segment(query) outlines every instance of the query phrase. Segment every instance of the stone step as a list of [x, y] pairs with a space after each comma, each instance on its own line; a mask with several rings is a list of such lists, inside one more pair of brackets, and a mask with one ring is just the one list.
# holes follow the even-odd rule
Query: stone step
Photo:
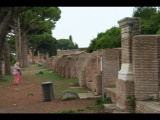
[[129, 113], [131, 112], [127, 112], [121, 109], [114, 104], [104, 104], [105, 110], [107, 113]]
[[93, 98], [100, 98], [102, 96], [96, 96], [92, 94], [94, 93], [80, 93], [78, 94], [80, 98], [80, 99], [84, 99]]

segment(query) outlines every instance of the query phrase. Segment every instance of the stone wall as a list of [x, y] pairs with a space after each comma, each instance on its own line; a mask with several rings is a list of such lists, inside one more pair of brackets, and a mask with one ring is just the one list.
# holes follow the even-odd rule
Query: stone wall
[[116, 87], [116, 81], [118, 77], [118, 71], [120, 70], [121, 64], [121, 49], [119, 48], [115, 49], [111, 49], [103, 50], [103, 79], [105, 79], [104, 86], [105, 87]]
[[160, 77], [159, 79], [160, 69], [159, 65], [160, 63], [160, 36], [156, 35], [138, 35], [140, 36], [135, 36], [133, 39], [133, 69], [134, 73], [135, 95], [138, 101], [139, 100], [144, 100], [149, 99], [149, 96], [155, 96], [154, 100], [155, 99], [158, 99], [159, 95], [159, 89]]
[[120, 68], [120, 49], [107, 49], [103, 50], [99, 50], [92, 53], [88, 53], [84, 52], [79, 53], [75, 52], [75, 54], [73, 54], [67, 55], [68, 53], [72, 53], [70, 52], [66, 52], [66, 55], [65, 55], [61, 56], [54, 56], [50, 58], [47, 59], [45, 66], [54, 71], [59, 75], [62, 77], [69, 78], [77, 78], [79, 81], [79, 85], [82, 87], [86, 87], [92, 90], [95, 95], [99, 95], [102, 94], [102, 80], [101, 65], [100, 61], [102, 55], [103, 57], [103, 77], [104, 87], [115, 87], [116, 85], [117, 74]]
[[57, 55], [58, 56], [68, 55], [82, 53], [80, 52], [85, 52], [86, 48], [82, 48], [80, 49], [79, 47], [79, 49], [65, 50], [58, 50]]

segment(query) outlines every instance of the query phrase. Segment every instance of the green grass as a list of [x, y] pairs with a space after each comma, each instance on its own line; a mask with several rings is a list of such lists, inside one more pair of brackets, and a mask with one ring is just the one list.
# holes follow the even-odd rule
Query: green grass
[[85, 109], [81, 108], [80, 108], [76, 110], [65, 110], [57, 112], [58, 113], [62, 114], [66, 114], [79, 113], [85, 111]]
[[[53, 86], [54, 95], [55, 93], [59, 96], [62, 95], [64, 91], [68, 90], [76, 93], [82, 93], [87, 92], [83, 89], [79, 88], [69, 88], [75, 86], [79, 86], [78, 81], [78, 79], [67, 79], [60, 76], [55, 73], [54, 71], [50, 70], [43, 66], [39, 66], [36, 64], [30, 64], [28, 67], [24, 68], [23, 67], [22, 73], [24, 76], [25, 80], [30, 79], [30, 77], [35, 80], [39, 80], [41, 83], [44, 82], [51, 82]], [[35, 74], [38, 72], [41, 71], [44, 73], [42, 74]], [[25, 71], [25, 74], [23, 74], [23, 71]], [[28, 71], [31, 70], [32, 70], [32, 72]]]
[[101, 105], [88, 106], [87, 105], [86, 109], [91, 110], [97, 110], [105, 107], [104, 106], [103, 104], [99, 104]]
[[[65, 90], [69, 90], [74, 92], [77, 93], [82, 93], [87, 92], [82, 89], [76, 88], [77, 89], [70, 88], [71, 84], [73, 86], [77, 86], [78, 82], [78, 79], [67, 79], [62, 77], [58, 75], [54, 72], [50, 70], [46, 69], [44, 69], [43, 72], [43, 74], [39, 74], [35, 76], [40, 77], [38, 78], [42, 80], [42, 82], [44, 82], [48, 81], [52, 82], [53, 86], [55, 92], [60, 94], [61, 93], [65, 91]], [[65, 87], [68, 86], [68, 88]]]
[[[103, 99], [105, 100], [103, 102], [102, 98], [96, 98], [96, 102], [95, 105], [91, 106], [88, 106], [84, 108], [82, 108], [75, 110], [67, 110], [57, 112], [59, 113], [77, 113], [84, 112], [86, 110], [95, 110], [93, 111], [97, 110], [105, 108], [104, 107], [103, 103], [104, 104], [108, 104], [112, 103], [110, 98]], [[95, 99], [95, 98], [94, 97], [94, 99]]]
[[[79, 86], [79, 84], [78, 79], [67, 79], [62, 77], [58, 75], [54, 72], [50, 70], [49, 71], [46, 67], [42, 66], [38, 66], [37, 64], [29, 64], [27, 67], [23, 68], [22, 69], [22, 75], [23, 79], [27, 81], [27, 79], [31, 79], [38, 80], [41, 82], [44, 82], [49, 81], [53, 83], [53, 88], [55, 93], [56, 92], [58, 94], [62, 94], [65, 90], [69, 90], [74, 92], [77, 93], [83, 93], [87, 92], [83, 89], [79, 88], [69, 88], [75, 86], [73, 87]], [[13, 75], [3, 75], [3, 79], [0, 80], [0, 82], [12, 82], [13, 80]], [[43, 74], [35, 74], [40, 71], [43, 71]]]
[[58, 112], [60, 114], [69, 114], [78, 113], [76, 111], [72, 110], [66, 110]]
[[91, 110], [96, 110], [104, 108], [104, 104], [111, 104], [112, 102], [111, 98], [109, 97], [105, 97], [102, 101], [102, 98], [97, 98], [96, 101], [96, 105], [92, 106], [87, 106], [86, 109]]
[[53, 81], [60, 81], [64, 80], [66, 81], [62, 81], [67, 83], [69, 82], [74, 83], [74, 82], [78, 80], [76, 79], [68, 79], [61, 77], [54, 72], [50, 70], [46, 69], [42, 70], [43, 72], [43, 74], [38, 74], [37, 76], [42, 78], [43, 79]]
[[96, 99], [96, 103], [97, 105], [106, 104], [112, 104], [112, 101], [110, 97], [105, 97], [102, 101], [102, 98], [98, 98]]
[[34, 94], [32, 93], [28, 93], [27, 96], [34, 96]]
[[3, 75], [1, 80], [0, 78], [0, 82], [11, 82], [13, 79], [13, 75], [4, 75]]

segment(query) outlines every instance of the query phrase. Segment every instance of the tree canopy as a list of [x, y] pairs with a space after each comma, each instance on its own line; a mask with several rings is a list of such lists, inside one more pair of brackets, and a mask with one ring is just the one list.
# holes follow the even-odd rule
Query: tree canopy
[[97, 37], [92, 40], [91, 41], [91, 42], [88, 48], [87, 47], [87, 52], [92, 52], [98, 49], [102, 49], [109, 48], [107, 49], [112, 48], [116, 48], [121, 46], [121, 35], [120, 28], [116, 27], [112, 27], [111, 29], [106, 30], [106, 32], [104, 33], [98, 33]]
[[160, 21], [160, 11], [155, 7], [135, 7], [133, 13], [133, 17], [140, 17], [141, 19], [141, 34], [156, 34], [159, 29]]
[[74, 41], [67, 39], [61, 39], [57, 40], [57, 49], [62, 50], [75, 49], [79, 48], [77, 47], [79, 46], [75, 43], [72, 42]]

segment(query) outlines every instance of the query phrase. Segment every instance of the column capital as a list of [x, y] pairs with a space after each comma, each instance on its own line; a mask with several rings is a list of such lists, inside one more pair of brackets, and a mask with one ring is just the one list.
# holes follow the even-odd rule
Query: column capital
[[135, 22], [133, 21], [138, 21], [136, 20], [140, 21], [142, 19], [139, 17], [126, 17], [118, 21], [119, 26], [122, 27], [127, 25], [131, 25]]

